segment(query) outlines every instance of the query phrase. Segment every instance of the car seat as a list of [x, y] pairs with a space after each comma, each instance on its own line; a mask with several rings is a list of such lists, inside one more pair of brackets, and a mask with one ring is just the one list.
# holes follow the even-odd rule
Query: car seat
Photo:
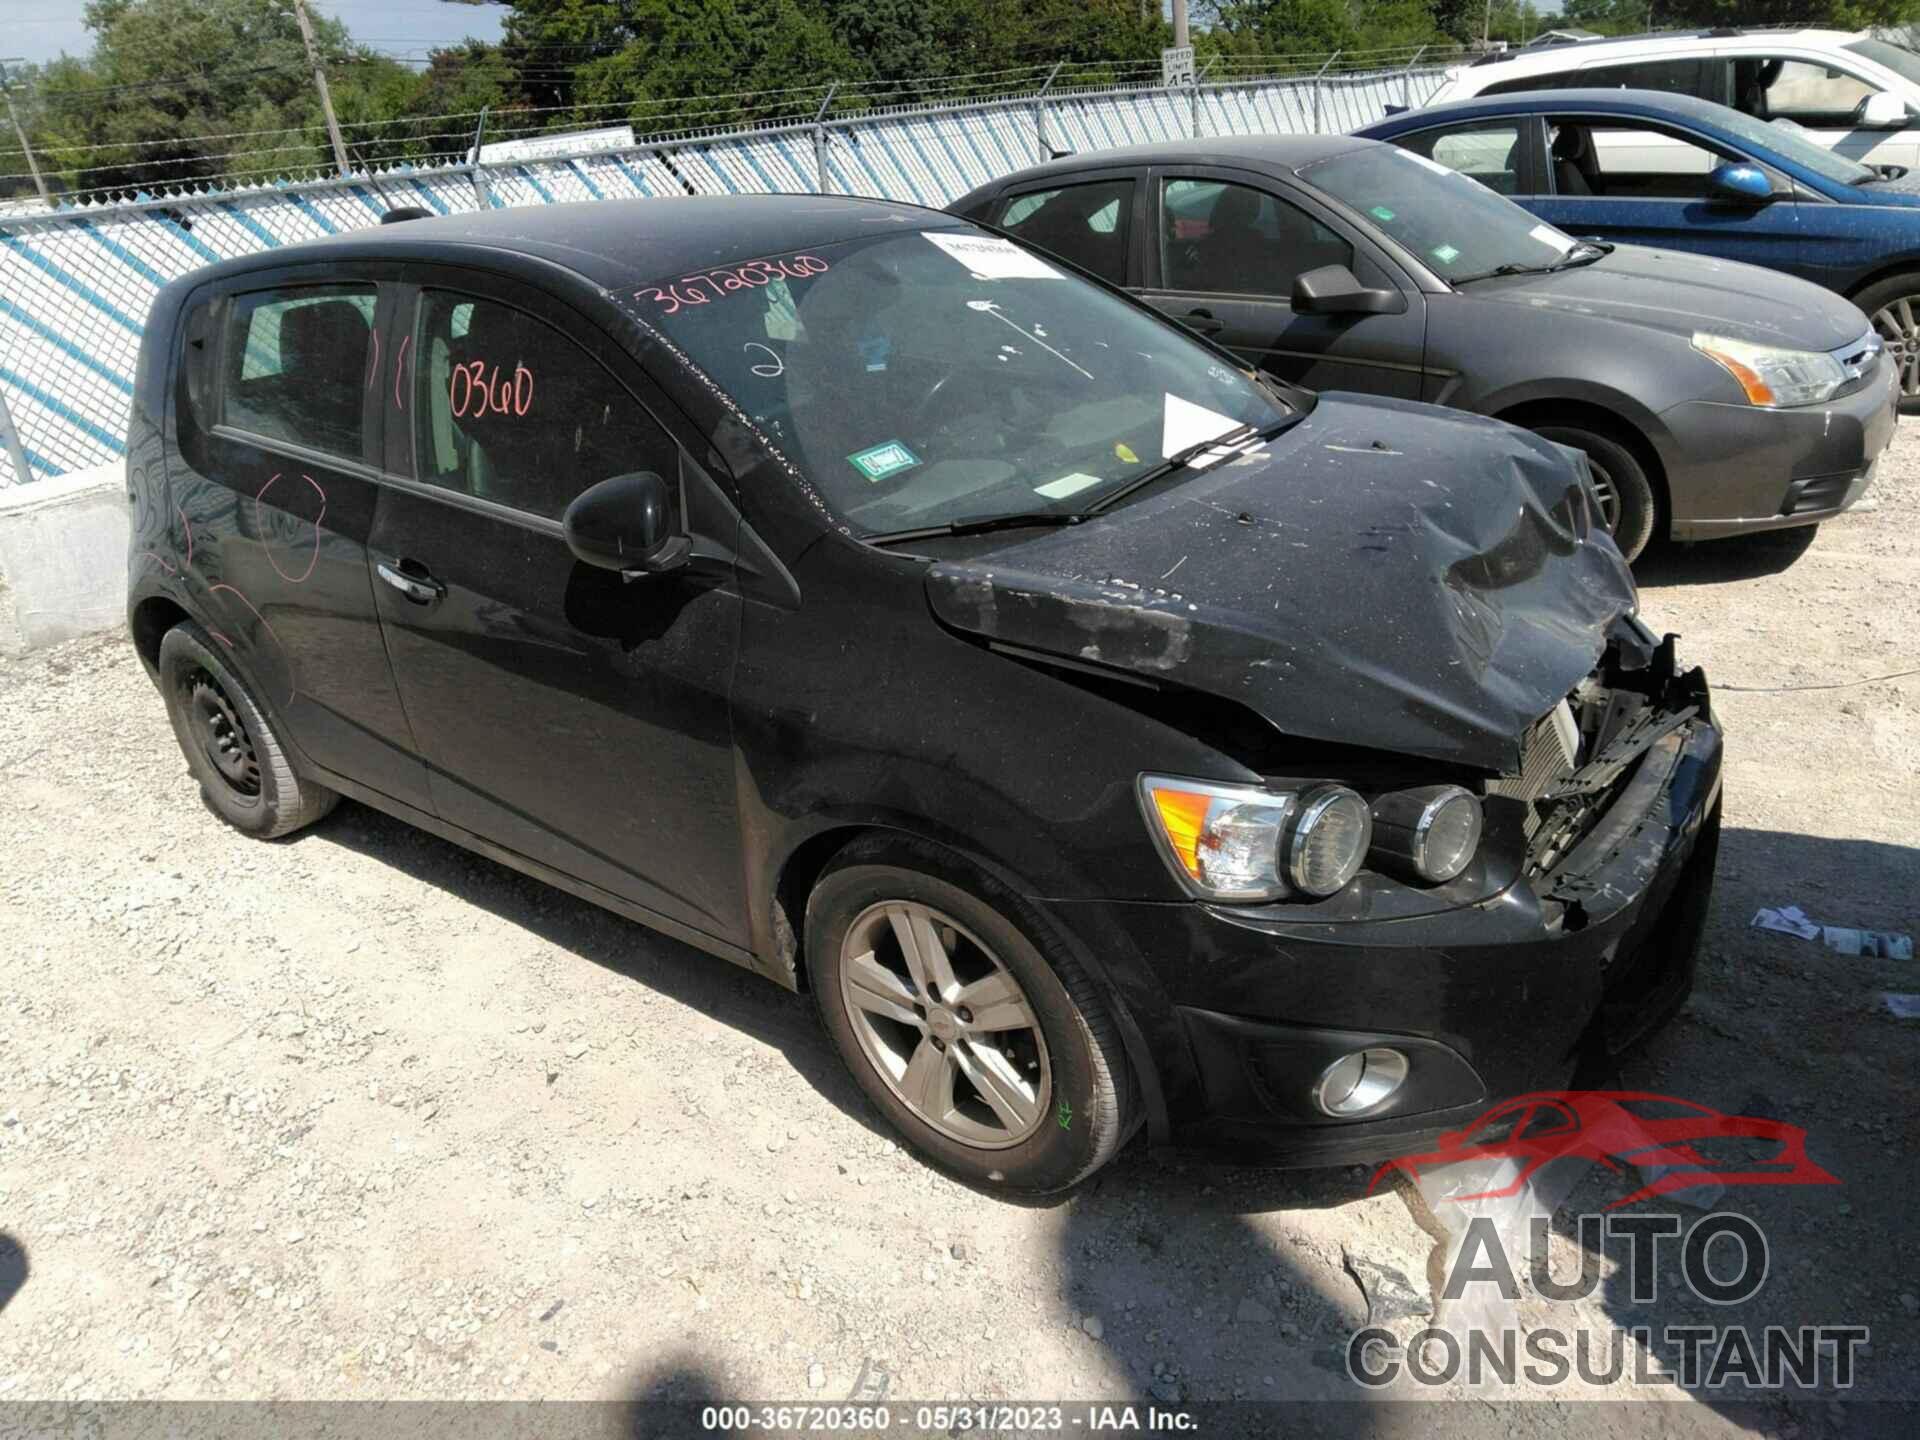
[[1575, 125], [1560, 125], [1551, 144], [1556, 190], [1563, 195], [1591, 196], [1599, 193], [1597, 185], [1598, 171], [1589, 132], [1583, 127]]

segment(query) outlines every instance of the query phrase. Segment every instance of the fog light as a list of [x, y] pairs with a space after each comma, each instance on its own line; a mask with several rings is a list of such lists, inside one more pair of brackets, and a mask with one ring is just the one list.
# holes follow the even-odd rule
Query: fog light
[[1394, 1049], [1381, 1047], [1352, 1052], [1336, 1061], [1323, 1072], [1313, 1091], [1314, 1102], [1328, 1115], [1350, 1119], [1377, 1109], [1397, 1093], [1408, 1072], [1408, 1062], [1404, 1054]]

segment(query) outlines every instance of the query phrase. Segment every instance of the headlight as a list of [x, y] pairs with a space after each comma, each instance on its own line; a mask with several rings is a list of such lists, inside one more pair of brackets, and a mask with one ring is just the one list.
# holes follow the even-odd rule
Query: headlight
[[1206, 899], [1248, 901], [1276, 899], [1297, 892], [1318, 896], [1334, 893], [1351, 881], [1366, 856], [1372, 824], [1366, 803], [1354, 792], [1341, 786], [1320, 786], [1297, 794], [1145, 774], [1140, 781], [1140, 795], [1149, 826], [1165, 859], [1190, 893]]
[[1706, 333], [1694, 333], [1692, 346], [1724, 367], [1739, 383], [1751, 404], [1769, 407], [1789, 407], [1823, 402], [1839, 390], [1848, 378], [1843, 365], [1830, 354], [1765, 346]]
[[1456, 785], [1438, 785], [1394, 792], [1377, 798], [1372, 805], [1373, 833], [1372, 854], [1383, 867], [1428, 884], [1451, 881], [1465, 870], [1478, 847], [1484, 819], [1478, 798]]
[[1303, 796], [1299, 818], [1288, 827], [1284, 843], [1287, 876], [1299, 890], [1315, 896], [1331, 895], [1346, 886], [1357, 874], [1368, 851], [1371, 834], [1371, 818], [1368, 807], [1358, 794], [1344, 787], [1328, 786]]

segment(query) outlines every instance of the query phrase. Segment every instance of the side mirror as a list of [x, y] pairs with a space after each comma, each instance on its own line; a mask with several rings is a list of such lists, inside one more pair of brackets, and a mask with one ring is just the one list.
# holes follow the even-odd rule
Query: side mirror
[[1863, 99], [1856, 112], [1856, 127], [1866, 129], [1898, 129], [1907, 127], [1909, 117], [1906, 105], [1895, 96], [1886, 92], [1874, 92]]
[[1727, 163], [1719, 166], [1708, 175], [1708, 188], [1711, 195], [1716, 199], [1744, 205], [1758, 205], [1768, 203], [1774, 198], [1772, 184], [1764, 172], [1751, 164]]
[[651, 471], [618, 475], [596, 483], [573, 500], [561, 517], [566, 540], [575, 557], [588, 564], [625, 573], [662, 573], [680, 568], [686, 562], [692, 546], [686, 535], [675, 534], [673, 492], [664, 479]]
[[1290, 303], [1297, 314], [1367, 314], [1398, 313], [1405, 308], [1405, 300], [1398, 290], [1366, 288], [1345, 265], [1329, 265], [1301, 273], [1294, 280]]

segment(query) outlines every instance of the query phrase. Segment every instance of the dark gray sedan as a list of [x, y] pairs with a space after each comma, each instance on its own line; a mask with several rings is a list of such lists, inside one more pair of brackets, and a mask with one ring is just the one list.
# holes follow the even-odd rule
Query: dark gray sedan
[[1265, 371], [1316, 389], [1358, 391], [1435, 402], [1506, 419], [1587, 453], [1616, 542], [1632, 558], [1658, 535], [1688, 541], [1817, 522], [1842, 512], [1862, 494], [1895, 427], [1896, 373], [1860, 309], [1813, 284], [1755, 267], [1669, 251], [1580, 241], [1433, 159], [1355, 137], [1315, 135], [1178, 142], [1072, 156], [1010, 175], [955, 201], [952, 211], [996, 226], [1142, 298]]

